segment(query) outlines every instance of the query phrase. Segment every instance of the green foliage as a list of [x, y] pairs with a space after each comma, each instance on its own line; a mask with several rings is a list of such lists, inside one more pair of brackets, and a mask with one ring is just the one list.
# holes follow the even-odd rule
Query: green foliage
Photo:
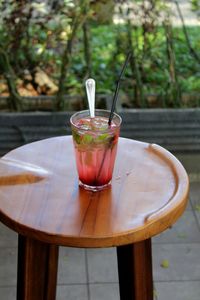
[[[121, 86], [121, 90], [128, 98], [130, 104], [141, 108], [142, 104], [136, 101], [138, 97], [138, 81], [144, 95], [156, 95], [165, 99], [169, 94], [174, 92], [167, 53], [166, 38], [166, 33], [161, 23], [169, 19], [170, 10], [163, 0], [148, 0], [149, 6], [144, 7], [144, 1], [140, 0], [134, 2], [134, 6], [129, 5], [127, 9], [121, 6], [119, 15], [125, 23], [116, 24], [112, 22], [113, 7], [113, 1], [105, 1], [73, 0], [53, 1], [57, 4], [53, 6], [45, 2], [30, 1], [0, 0], [0, 47], [7, 53], [10, 64], [17, 77], [23, 79], [23, 75], [27, 70], [32, 74], [38, 65], [59, 85], [66, 46], [72, 35], [73, 23], [77, 16], [84, 15], [84, 8], [88, 7], [87, 14], [87, 20], [90, 31], [91, 73], [97, 83], [97, 93], [113, 94], [117, 78], [126, 55], [130, 49], [134, 54], [134, 61], [128, 67]], [[180, 27], [172, 29], [175, 63], [174, 67], [182, 93], [194, 92], [200, 94], [200, 66], [191, 54], [183, 29]], [[64, 82], [64, 92], [72, 94], [84, 94], [84, 83], [87, 73], [87, 63], [85, 59], [84, 37], [82, 28], [80, 27], [74, 39], [70, 55], [66, 66]], [[186, 28], [193, 49], [200, 55], [200, 43], [199, 26]], [[194, 9], [199, 9], [199, 1], [191, 0]], [[157, 101], [156, 106], [167, 106], [167, 101]], [[134, 23], [139, 14], [140, 24]], [[131, 36], [128, 37], [128, 28], [131, 29]], [[169, 105], [174, 106], [173, 100]], [[134, 1], [125, 1], [130, 4]]]
[[[119, 72], [125, 57], [126, 49], [122, 45], [125, 39], [124, 30], [124, 26], [120, 25], [117, 30], [115, 25], [110, 26], [108, 31], [106, 26], [97, 26], [92, 28], [91, 38], [92, 44], [92, 61], [93, 75], [97, 82], [97, 91], [100, 92], [112, 93], [114, 89], [116, 80], [116, 76]], [[164, 30], [160, 27], [158, 30], [157, 39], [151, 41], [151, 54], [147, 56], [143, 64], [144, 72], [145, 76], [144, 81], [144, 88], [146, 93], [162, 95], [166, 88], [169, 81], [169, 75], [167, 70], [166, 51], [165, 39], [164, 34]], [[183, 92], [200, 92], [199, 77], [200, 67], [192, 57], [185, 42], [185, 39], [181, 28], [175, 28], [174, 31], [176, 64], [178, 75]], [[84, 53], [80, 43], [77, 47], [72, 63], [71, 76], [75, 76], [79, 78], [83, 78], [83, 69], [84, 63], [82, 54]], [[192, 28], [188, 28], [190, 38], [194, 48], [198, 50], [200, 41], [197, 37], [198, 28]], [[131, 77], [130, 67], [128, 67], [122, 88], [131, 95], [132, 91], [132, 86], [127, 87], [126, 83]], [[122, 48], [116, 49], [116, 38], [120, 31], [121, 44]], [[141, 50], [137, 50], [137, 56], [140, 62], [142, 56]]]
[[198, 0], [190, 0], [191, 4], [192, 10], [196, 12], [197, 10], [197, 12], [200, 11], [200, 1]]

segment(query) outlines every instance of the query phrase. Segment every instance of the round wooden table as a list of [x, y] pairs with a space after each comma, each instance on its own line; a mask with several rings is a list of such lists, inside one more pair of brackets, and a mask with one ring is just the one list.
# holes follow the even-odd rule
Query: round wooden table
[[56, 288], [58, 253], [58, 245], [77, 247], [117, 247], [120, 294], [122, 300], [153, 300], [152, 264], [151, 255], [151, 237], [163, 231], [172, 225], [181, 215], [186, 207], [189, 187], [188, 177], [181, 163], [170, 153], [161, 146], [120, 138], [115, 168], [111, 187], [99, 192], [86, 191], [78, 186], [78, 182], [71, 136], [51, 138], [25, 145], [10, 152], [0, 159], [0, 220], [19, 234], [18, 249], [18, 267], [17, 300], [55, 300]]

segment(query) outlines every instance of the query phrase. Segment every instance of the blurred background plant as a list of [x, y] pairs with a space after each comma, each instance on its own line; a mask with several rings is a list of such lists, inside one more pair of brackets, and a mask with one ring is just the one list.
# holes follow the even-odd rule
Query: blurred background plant
[[199, 0], [191, 0], [190, 3], [191, 1], [192, 10], [196, 12], [197, 12], [197, 13], [200, 18], [200, 4]]
[[[52, 110], [63, 110], [71, 107], [70, 100], [66, 101], [65, 95], [78, 95], [77, 99], [81, 99], [81, 107], [85, 106], [84, 80], [91, 76], [97, 81], [97, 93], [111, 96], [115, 88], [116, 80], [123, 62], [128, 51], [132, 52], [131, 60], [122, 84], [120, 99], [120, 104], [124, 107], [191, 107], [200, 106], [200, 34], [198, 21], [200, 8], [199, 0], [188, 0], [193, 15], [197, 21], [194, 26], [188, 26], [185, 22], [181, 7], [181, 1], [147, 0], [96, 0], [48, 0], [44, 1], [12, 0], [0, 0], [0, 96], [6, 96], [8, 106], [10, 110], [24, 110], [23, 103], [23, 96], [29, 96], [54, 95]], [[179, 27], [173, 22], [174, 12], [179, 22]]]

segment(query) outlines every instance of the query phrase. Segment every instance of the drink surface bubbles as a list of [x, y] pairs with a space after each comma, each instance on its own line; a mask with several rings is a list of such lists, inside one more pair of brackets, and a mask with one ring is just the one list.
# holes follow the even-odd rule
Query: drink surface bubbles
[[[90, 117], [84, 118], [83, 118], [77, 121], [76, 126], [78, 126], [80, 129], [87, 130], [101, 131], [106, 130], [109, 128], [108, 122], [108, 118], [98, 116], [94, 118], [88, 118]], [[111, 127], [111, 128], [116, 126], [114, 122], [112, 122]]]

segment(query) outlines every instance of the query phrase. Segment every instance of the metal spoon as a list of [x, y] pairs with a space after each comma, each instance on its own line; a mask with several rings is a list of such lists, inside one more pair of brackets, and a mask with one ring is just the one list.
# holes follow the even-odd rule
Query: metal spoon
[[86, 80], [86, 89], [88, 101], [90, 114], [90, 117], [93, 118], [95, 117], [95, 80], [91, 78], [90, 78]]

